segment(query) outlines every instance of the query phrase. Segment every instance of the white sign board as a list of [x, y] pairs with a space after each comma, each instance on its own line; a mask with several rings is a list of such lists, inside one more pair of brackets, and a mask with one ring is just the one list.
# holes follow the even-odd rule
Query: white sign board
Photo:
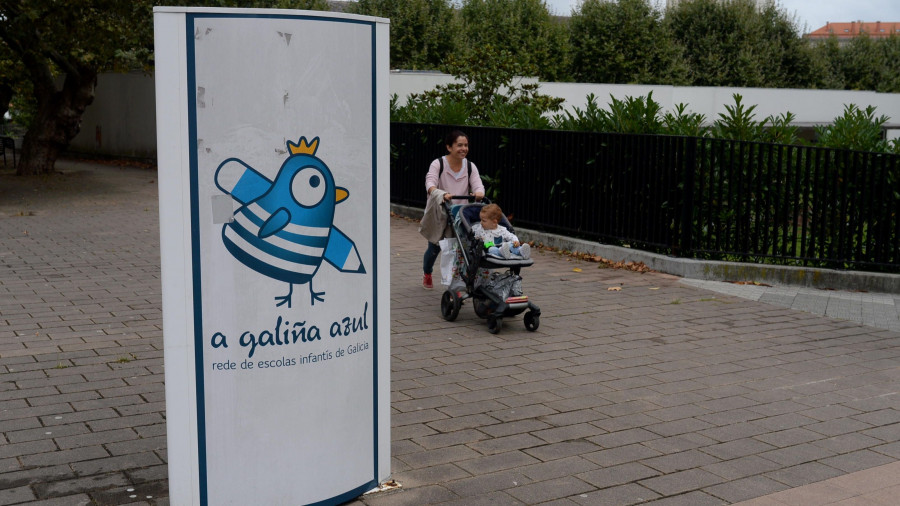
[[255, 9], [159, 8], [154, 9], [164, 332], [170, 496], [173, 504], [339, 504], [375, 487], [389, 477], [389, 381], [388, 20], [323, 12]]

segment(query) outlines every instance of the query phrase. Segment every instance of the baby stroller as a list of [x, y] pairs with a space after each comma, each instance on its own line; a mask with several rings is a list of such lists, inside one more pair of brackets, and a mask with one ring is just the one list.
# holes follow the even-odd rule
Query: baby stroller
[[[524, 316], [525, 329], [535, 331], [539, 325], [540, 309], [522, 292], [520, 270], [533, 264], [533, 259], [510, 258], [506, 259], [489, 255], [482, 241], [475, 238], [471, 226], [480, 221], [480, 209], [490, 201], [486, 198], [480, 203], [474, 203], [474, 196], [452, 196], [452, 199], [465, 199], [470, 203], [453, 205], [445, 201], [443, 205], [447, 218], [451, 220], [453, 233], [458, 245], [462, 262], [458, 270], [458, 276], [442, 295], [441, 310], [443, 318], [448, 321], [454, 321], [458, 316], [462, 303], [471, 298], [476, 315], [487, 320], [489, 333], [496, 334], [501, 330], [503, 317], [518, 315], [527, 310]], [[514, 232], [513, 228], [504, 216], [500, 224]], [[505, 272], [489, 272], [485, 270], [505, 269]]]

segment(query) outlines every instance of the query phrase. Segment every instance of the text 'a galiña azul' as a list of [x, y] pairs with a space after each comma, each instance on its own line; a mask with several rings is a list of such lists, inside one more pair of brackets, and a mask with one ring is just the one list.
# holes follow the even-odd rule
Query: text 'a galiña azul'
[[[273, 329], [263, 329], [256, 334], [251, 331], [245, 331], [241, 333], [238, 342], [241, 347], [249, 348], [248, 358], [252, 358], [257, 347], [290, 345], [298, 343], [321, 341], [321, 329], [315, 325], [307, 325], [306, 321], [292, 323], [279, 315]], [[363, 330], [368, 330], [367, 317], [368, 304], [366, 301], [361, 317], [345, 317], [330, 324], [328, 332], [331, 337], [348, 336]], [[211, 348], [228, 348], [229, 344], [227, 335], [222, 332], [215, 332], [210, 341]]]

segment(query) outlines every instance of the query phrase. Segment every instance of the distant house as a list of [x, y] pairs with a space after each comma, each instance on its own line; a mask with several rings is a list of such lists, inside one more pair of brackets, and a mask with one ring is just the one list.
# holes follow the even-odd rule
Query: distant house
[[869, 22], [855, 21], [853, 22], [844, 22], [828, 23], [824, 26], [805, 35], [806, 38], [813, 41], [819, 41], [826, 40], [832, 36], [836, 37], [840, 45], [844, 45], [854, 38], [858, 37], [864, 33], [873, 39], [886, 38], [892, 35], [896, 35], [900, 36], [900, 22]]

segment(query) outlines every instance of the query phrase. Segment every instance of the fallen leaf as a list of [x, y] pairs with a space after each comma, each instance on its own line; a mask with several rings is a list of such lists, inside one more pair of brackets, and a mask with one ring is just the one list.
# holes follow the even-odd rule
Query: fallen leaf
[[574, 272], [582, 272], [582, 269], [576, 267], [576, 268], [573, 269]]
[[657, 287], [652, 287], [648, 289], [652, 290], [658, 290], [661, 288]]
[[610, 291], [621, 291], [621, 287], [608, 287], [607, 290]]
[[732, 281], [731, 283], [739, 285], [750, 285], [757, 286], [770, 287], [772, 286], [767, 284], [754, 281]]

